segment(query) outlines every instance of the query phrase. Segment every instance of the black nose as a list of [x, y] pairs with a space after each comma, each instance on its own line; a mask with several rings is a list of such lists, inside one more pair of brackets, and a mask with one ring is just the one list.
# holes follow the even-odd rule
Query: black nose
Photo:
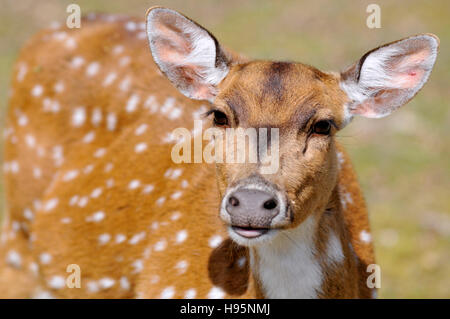
[[268, 192], [260, 190], [243, 188], [239, 188], [229, 195], [226, 205], [226, 209], [231, 218], [232, 224], [244, 227], [250, 226], [253, 227], [269, 227], [272, 219], [280, 213], [280, 205], [274, 195]]

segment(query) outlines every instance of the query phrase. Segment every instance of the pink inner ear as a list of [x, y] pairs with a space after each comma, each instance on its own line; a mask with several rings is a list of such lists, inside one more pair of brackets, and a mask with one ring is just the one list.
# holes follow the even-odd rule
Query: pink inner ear
[[426, 59], [430, 58], [431, 51], [425, 48], [415, 53], [404, 56], [398, 64], [392, 66], [393, 71], [392, 82], [393, 86], [398, 88], [405, 89], [410, 89], [415, 87], [421, 83], [423, 79], [426, 74], [424, 67], [424, 63], [426, 63]]
[[169, 47], [161, 47], [163, 48], [158, 48], [160, 61], [167, 64], [171, 64], [178, 65], [182, 64], [183, 60], [183, 55], [181, 55], [178, 51], [174, 50]]
[[157, 46], [159, 58], [161, 62], [165, 63], [178, 65], [183, 63], [184, 59], [188, 55], [190, 50], [189, 43], [180, 35], [181, 31], [179, 30], [175, 30], [162, 23], [155, 23], [155, 29], [157, 29], [160, 38], [166, 40], [160, 42]]
[[401, 89], [411, 89], [415, 87], [420, 84], [423, 79], [425, 72], [424, 70], [419, 68], [415, 68], [408, 71], [404, 73], [400, 73], [393, 76], [393, 80], [392, 81], [394, 86]]

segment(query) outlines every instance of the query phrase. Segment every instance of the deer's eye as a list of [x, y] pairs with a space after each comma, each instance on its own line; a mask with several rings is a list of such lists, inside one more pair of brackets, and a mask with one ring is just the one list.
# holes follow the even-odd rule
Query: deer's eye
[[313, 127], [313, 133], [318, 134], [324, 135], [328, 135], [329, 134], [331, 129], [331, 125], [330, 121], [326, 120], [323, 120], [316, 122]]
[[217, 126], [221, 127], [228, 126], [229, 124], [228, 119], [225, 113], [224, 113], [220, 111], [217, 110], [213, 111], [214, 120], [214, 124]]

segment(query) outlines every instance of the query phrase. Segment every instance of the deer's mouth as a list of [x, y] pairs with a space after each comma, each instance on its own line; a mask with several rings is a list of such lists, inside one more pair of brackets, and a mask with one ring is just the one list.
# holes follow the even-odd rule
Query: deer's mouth
[[261, 236], [267, 233], [271, 229], [267, 228], [261, 228], [247, 227], [235, 226], [231, 226], [232, 231], [233, 231], [240, 236], [241, 236], [248, 239], [256, 238]]

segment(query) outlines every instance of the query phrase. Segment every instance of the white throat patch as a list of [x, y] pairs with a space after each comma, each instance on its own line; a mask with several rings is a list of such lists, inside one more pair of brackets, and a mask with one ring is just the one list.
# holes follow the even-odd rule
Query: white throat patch
[[270, 243], [255, 247], [258, 257], [256, 259], [252, 250], [251, 253], [251, 262], [252, 268], [257, 270], [264, 294], [267, 298], [293, 298], [297, 299], [306, 298], [317, 298], [318, 294], [320, 290], [323, 278], [321, 267], [314, 255], [315, 251], [314, 235], [316, 231], [317, 224], [314, 216], [310, 216], [303, 223], [293, 230], [285, 231], [276, 238]]

